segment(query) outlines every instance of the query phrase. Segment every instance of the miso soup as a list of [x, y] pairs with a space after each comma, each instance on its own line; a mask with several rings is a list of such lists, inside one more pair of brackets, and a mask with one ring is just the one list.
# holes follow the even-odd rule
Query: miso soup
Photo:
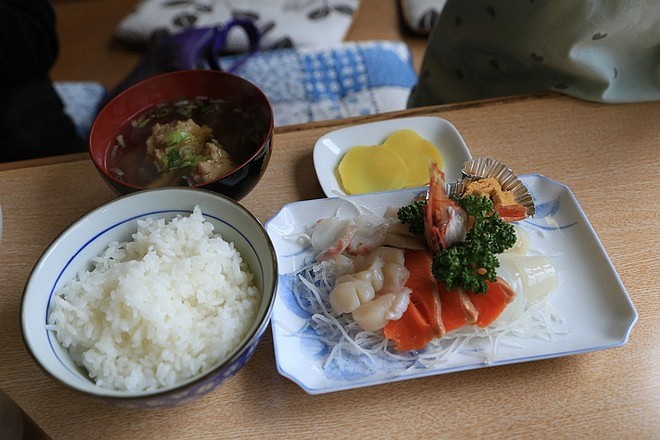
[[[182, 100], [153, 107], [135, 117], [121, 128], [115, 142], [108, 155], [108, 168], [115, 178], [139, 187], [185, 186], [201, 184], [221, 177], [247, 161], [263, 141], [267, 128], [263, 115], [251, 114], [241, 107], [220, 98], [197, 97], [187, 100]], [[201, 148], [198, 141], [204, 142]]]

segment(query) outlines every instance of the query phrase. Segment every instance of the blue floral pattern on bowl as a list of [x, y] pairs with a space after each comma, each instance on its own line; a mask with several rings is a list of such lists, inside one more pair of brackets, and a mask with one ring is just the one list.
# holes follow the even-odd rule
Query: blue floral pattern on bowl
[[[276, 254], [268, 235], [261, 224], [250, 212], [233, 200], [206, 190], [186, 188], [166, 188], [142, 191], [117, 198], [87, 213], [62, 232], [41, 256], [28, 279], [21, 306], [21, 323], [25, 345], [39, 366], [68, 388], [103, 400], [114, 405], [136, 408], [171, 407], [211, 391], [235, 375], [252, 356], [270, 322], [278, 280]], [[59, 288], [88, 265], [91, 260], [103, 252], [111, 241], [127, 241], [137, 229], [136, 220], [147, 217], [160, 218], [168, 221], [178, 215], [190, 215], [194, 206], [199, 206], [206, 220], [213, 224], [215, 233], [220, 234], [239, 251], [243, 260], [250, 267], [255, 285], [263, 295], [254, 321], [242, 340], [224, 360], [182, 383], [166, 388], [142, 392], [121, 391], [97, 386], [82, 368], [74, 364], [68, 351], [58, 342], [53, 330], [47, 328], [49, 305]]]

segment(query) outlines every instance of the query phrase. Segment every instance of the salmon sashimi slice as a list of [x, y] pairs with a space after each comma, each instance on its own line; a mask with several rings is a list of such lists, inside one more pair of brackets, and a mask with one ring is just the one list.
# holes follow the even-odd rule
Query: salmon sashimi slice
[[405, 250], [405, 266], [411, 274], [404, 285], [411, 289], [410, 302], [407, 310], [399, 320], [388, 322], [384, 329], [385, 338], [395, 341], [396, 350], [404, 351], [423, 349], [434, 337], [444, 337], [445, 331], [441, 314], [441, 306], [437, 283], [431, 272], [432, 256], [427, 250]]
[[479, 294], [459, 289], [449, 291], [444, 284], [435, 280], [431, 272], [432, 257], [428, 251], [414, 250], [405, 250], [405, 264], [410, 273], [406, 286], [412, 290], [409, 306], [399, 320], [388, 322], [383, 330], [386, 338], [395, 342], [396, 349], [400, 351], [421, 350], [433, 339], [443, 336], [447, 333], [467, 325], [476, 325], [480, 327], [486, 327], [492, 323], [514, 299], [515, 291], [499, 276], [495, 282], [487, 282], [487, 291]]
[[449, 291], [443, 283], [437, 282], [441, 302], [442, 306], [441, 311], [441, 315], [444, 327], [446, 332], [450, 332], [464, 326], [468, 323], [464, 305], [464, 299], [457, 290]]
[[411, 302], [413, 302], [430, 325], [436, 337], [442, 337], [446, 334], [443, 324], [441, 314], [441, 304], [437, 282], [432, 273], [432, 256], [428, 251], [422, 250], [407, 250], [405, 253], [405, 266], [409, 270], [410, 275], [405, 285], [412, 290], [411, 297]]
[[495, 282], [487, 282], [487, 289], [485, 293], [476, 293], [468, 292], [467, 294], [470, 300], [474, 305], [478, 312], [478, 318], [475, 324], [480, 327], [486, 327], [492, 323], [504, 310], [508, 304], [512, 302], [515, 296], [515, 291], [502, 278], [497, 277]]
[[388, 340], [394, 341], [396, 350], [400, 351], [421, 350], [434, 338], [434, 333], [431, 325], [427, 322], [413, 302], [411, 301], [401, 318], [397, 320], [392, 320], [387, 323], [383, 329], [384, 335]]

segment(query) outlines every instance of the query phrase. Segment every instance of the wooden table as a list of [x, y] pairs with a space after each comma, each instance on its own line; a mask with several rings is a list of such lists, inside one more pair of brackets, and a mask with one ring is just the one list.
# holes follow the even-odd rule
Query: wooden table
[[78, 395], [48, 378], [22, 346], [19, 323], [20, 298], [27, 275], [43, 250], [57, 234], [79, 216], [114, 196], [97, 174], [87, 155], [0, 165], [0, 198], [4, 219], [4, 232], [0, 250], [0, 386], [55, 439], [120, 438], [294, 438], [298, 437], [403, 438], [422, 437], [445, 438], [658, 438], [660, 427], [660, 307], [658, 266], [660, 178], [660, 102], [628, 105], [602, 105], [546, 94], [412, 110], [357, 119], [334, 121], [280, 128], [276, 131], [272, 161], [261, 183], [242, 203], [264, 222], [288, 202], [324, 197], [313, 170], [312, 148], [317, 138], [330, 130], [362, 122], [412, 115], [437, 115], [450, 121], [459, 129], [474, 156], [485, 155], [501, 160], [519, 173], [537, 172], [568, 185], [572, 189], [616, 267], [640, 315], [627, 345], [619, 348], [547, 360], [474, 370], [322, 395], [310, 395], [276, 372], [271, 334], [269, 330], [252, 359], [231, 381], [199, 400], [172, 409], [140, 411], [117, 408]]

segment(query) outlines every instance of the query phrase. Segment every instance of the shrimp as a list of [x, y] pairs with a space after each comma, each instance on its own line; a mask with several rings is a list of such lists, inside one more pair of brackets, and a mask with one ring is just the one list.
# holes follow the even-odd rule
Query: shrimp
[[452, 201], [447, 197], [445, 189], [444, 174], [435, 162], [430, 164], [430, 182], [427, 197], [427, 203], [424, 208], [425, 220], [425, 236], [428, 246], [434, 254], [465, 240], [467, 231], [468, 217], [465, 211], [456, 203]]

